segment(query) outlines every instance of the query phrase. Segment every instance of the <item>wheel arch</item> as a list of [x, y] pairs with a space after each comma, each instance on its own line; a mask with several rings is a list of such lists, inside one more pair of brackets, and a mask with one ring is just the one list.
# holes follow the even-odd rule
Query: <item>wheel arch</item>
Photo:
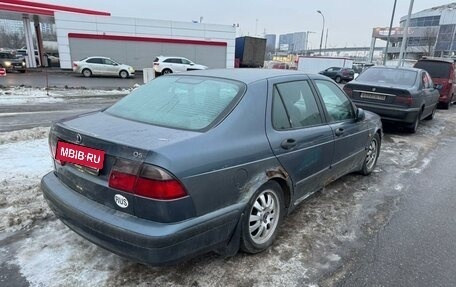
[[246, 183], [242, 189], [243, 199], [249, 201], [253, 194], [265, 184], [271, 181], [278, 183], [282, 190], [285, 208], [288, 209], [290, 208], [292, 204], [293, 192], [292, 183], [290, 178], [288, 174], [282, 166], [277, 166], [277, 167], [266, 169], [266, 172], [263, 171], [256, 176], [252, 177], [250, 181]]

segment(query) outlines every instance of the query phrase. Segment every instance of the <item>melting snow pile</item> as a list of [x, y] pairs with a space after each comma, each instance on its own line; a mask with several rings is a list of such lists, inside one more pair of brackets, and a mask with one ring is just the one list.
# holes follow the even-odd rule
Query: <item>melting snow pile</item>
[[41, 177], [46, 173], [52, 170], [52, 162], [47, 141], [47, 135], [50, 128], [36, 128], [28, 130], [23, 130], [5, 133], [0, 134], [0, 215], [0, 233], [19, 230], [34, 223], [36, 221], [48, 217], [51, 213], [45, 202], [39, 187]]

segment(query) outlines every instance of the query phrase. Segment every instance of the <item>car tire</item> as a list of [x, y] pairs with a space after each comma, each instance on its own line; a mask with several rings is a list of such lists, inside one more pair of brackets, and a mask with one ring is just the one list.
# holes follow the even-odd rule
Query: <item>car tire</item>
[[91, 77], [92, 75], [92, 74], [91, 70], [86, 68], [87, 69], [83, 69], [82, 74], [84, 77]]
[[363, 175], [369, 175], [374, 169], [376, 165], [379, 154], [380, 153], [381, 141], [380, 137], [378, 133], [376, 133], [372, 138], [368, 146], [365, 160], [364, 161], [362, 168], [359, 172]]
[[271, 246], [277, 234], [283, 218], [285, 210], [282, 190], [279, 184], [274, 181], [269, 181], [256, 191], [248, 203], [245, 213], [243, 217], [242, 226], [241, 243], [240, 247], [242, 251], [253, 254], [263, 251]]
[[342, 81], [341, 77], [340, 76], [336, 76], [335, 79], [336, 83], [341, 83]]
[[172, 72], [172, 70], [170, 69], [166, 69], [168, 68], [162, 70], [162, 75], [171, 74]]
[[129, 78], [128, 77], [129, 75], [127, 71], [123, 70], [122, 70], [119, 72], [119, 76], [123, 79]]
[[425, 120], [432, 120], [435, 116], [435, 115], [437, 108], [437, 104], [436, 104], [432, 111], [430, 115], [425, 118]]
[[413, 123], [408, 126], [408, 129], [410, 133], [416, 133], [417, 129], [418, 128], [421, 117], [422, 111], [420, 111], [420, 112], [415, 119]]

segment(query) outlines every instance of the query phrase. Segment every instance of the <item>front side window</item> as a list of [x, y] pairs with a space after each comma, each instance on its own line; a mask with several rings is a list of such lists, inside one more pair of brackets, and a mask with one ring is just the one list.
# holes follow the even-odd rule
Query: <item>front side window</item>
[[137, 89], [109, 108], [105, 112], [112, 115], [132, 120], [165, 127], [199, 131], [204, 130], [217, 122], [236, 104], [237, 100], [243, 93], [245, 89], [243, 84], [238, 82], [207, 77], [179, 76], [171, 76], [169, 77], [160, 77]]
[[273, 106], [272, 115], [273, 127], [278, 130], [283, 130], [293, 128], [299, 128], [317, 125], [322, 123], [322, 119], [314, 96], [310, 87], [308, 81], [295, 81], [293, 82], [282, 83], [274, 85], [273, 96]]
[[354, 119], [355, 115], [353, 107], [350, 101], [344, 93], [339, 89], [337, 85], [329, 81], [321, 80], [316, 80], [315, 82], [322, 98], [325, 106], [330, 118], [331, 122], [343, 121], [345, 120]]
[[182, 63], [183, 64], [190, 65], [191, 63], [189, 60], [185, 59], [181, 59]]
[[107, 59], [103, 59], [104, 63], [104, 64], [109, 65], [115, 65], [115, 62], [111, 61], [113, 60]]

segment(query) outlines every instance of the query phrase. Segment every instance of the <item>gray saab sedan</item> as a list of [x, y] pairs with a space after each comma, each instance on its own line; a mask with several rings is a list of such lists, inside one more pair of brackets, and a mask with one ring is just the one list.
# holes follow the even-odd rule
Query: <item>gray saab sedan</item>
[[232, 256], [240, 249], [251, 254], [266, 250], [273, 242], [284, 219], [298, 203], [330, 182], [348, 173], [357, 172], [366, 175], [372, 172], [376, 164], [381, 145], [382, 129], [380, 118], [376, 115], [356, 108], [346, 95], [332, 80], [320, 75], [308, 75], [295, 71], [256, 69], [224, 69], [187, 72], [160, 77], [139, 88], [112, 106], [104, 110], [61, 120], [52, 125], [49, 137], [55, 170], [44, 176], [41, 183], [44, 195], [56, 215], [70, 228], [85, 238], [106, 249], [132, 260], [152, 265], [172, 264], [212, 250], [224, 256]]

